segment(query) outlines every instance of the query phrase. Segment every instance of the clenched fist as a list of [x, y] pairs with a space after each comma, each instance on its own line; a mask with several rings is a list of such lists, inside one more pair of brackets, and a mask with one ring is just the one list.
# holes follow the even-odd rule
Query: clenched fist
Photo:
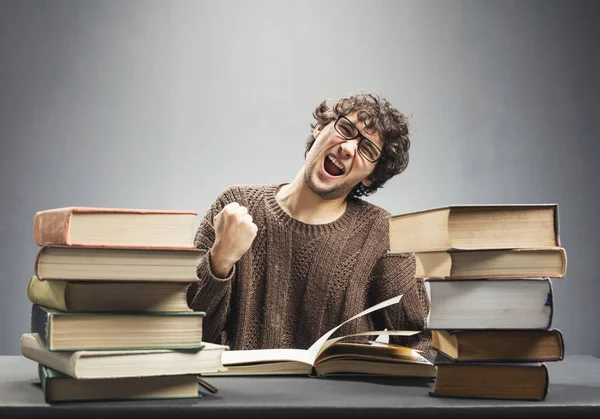
[[238, 204], [237, 202], [233, 202], [226, 205], [213, 219], [215, 234], [215, 241], [211, 250], [210, 263], [213, 274], [218, 277], [225, 278], [229, 273], [235, 264], [249, 249], [256, 236], [258, 228], [253, 222], [252, 216], [248, 212], [247, 208]]

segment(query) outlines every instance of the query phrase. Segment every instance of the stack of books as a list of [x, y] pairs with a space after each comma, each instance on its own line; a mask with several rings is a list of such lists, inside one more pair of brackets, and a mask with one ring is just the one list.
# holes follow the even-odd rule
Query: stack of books
[[46, 402], [89, 400], [176, 398], [198, 397], [198, 374], [224, 371], [221, 359], [222, 353], [228, 347], [202, 342], [202, 322], [204, 313], [191, 311], [187, 303], [187, 288], [196, 280], [196, 262], [199, 255], [193, 244], [195, 212], [70, 207], [37, 212], [34, 221], [34, 237], [40, 249], [35, 262], [35, 274], [30, 280], [27, 293], [32, 304], [31, 331], [21, 337], [21, 354], [37, 363]]
[[424, 279], [430, 295], [431, 305], [426, 327], [432, 331], [433, 347], [438, 353], [435, 362], [437, 374], [432, 396], [531, 400], [543, 400], [547, 394], [549, 382], [545, 362], [563, 360], [564, 343], [561, 331], [552, 329], [554, 298], [551, 278], [564, 278], [567, 264], [565, 248], [560, 247], [558, 206], [554, 204], [536, 205], [484, 205], [452, 206], [390, 217], [390, 250], [394, 252], [415, 252], [416, 276]]

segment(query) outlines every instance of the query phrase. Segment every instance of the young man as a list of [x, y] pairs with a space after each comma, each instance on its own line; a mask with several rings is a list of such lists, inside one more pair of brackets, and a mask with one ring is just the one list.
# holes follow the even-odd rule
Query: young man
[[[231, 186], [219, 195], [200, 224], [195, 240], [196, 247], [204, 251], [198, 261], [197, 274], [200, 281], [189, 288], [188, 301], [193, 309], [206, 312], [204, 323], [204, 340], [231, 345], [231, 349], [307, 348], [327, 331], [369, 307], [403, 293], [401, 303], [348, 323], [338, 332], [344, 334], [372, 330], [422, 330], [429, 306], [423, 282], [414, 278], [415, 262], [413, 254], [389, 254], [388, 212], [358, 197], [372, 193], [389, 179], [407, 168], [409, 144], [407, 118], [384, 99], [372, 94], [359, 94], [341, 99], [330, 108], [323, 102], [316, 109], [314, 116], [316, 120], [306, 146], [305, 164], [290, 184], [259, 186]], [[405, 338], [392, 337], [390, 341], [430, 353], [430, 334], [424, 330], [415, 337]]]

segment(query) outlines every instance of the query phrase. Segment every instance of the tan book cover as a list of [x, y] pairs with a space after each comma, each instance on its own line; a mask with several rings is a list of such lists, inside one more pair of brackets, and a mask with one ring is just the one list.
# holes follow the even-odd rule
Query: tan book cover
[[22, 334], [20, 341], [21, 354], [25, 357], [76, 379], [94, 379], [128, 377], [136, 377], [213, 373], [227, 370], [222, 363], [222, 353], [229, 347], [206, 342], [200, 347], [187, 350], [139, 350], [81, 351], [49, 351], [40, 336], [34, 333]]
[[171, 248], [167, 249], [149, 248], [125, 248], [74, 246], [42, 246], [39, 251], [36, 258], [34, 268], [35, 275], [41, 280], [118, 281], [130, 281], [191, 282], [198, 281], [196, 270], [196, 264], [201, 251], [195, 248]]
[[84, 246], [135, 247], [182, 248], [193, 247], [193, 234], [196, 212], [188, 211], [154, 210], [107, 208], [77, 207], [67, 207], [40, 211], [35, 214], [33, 232], [37, 246], [51, 245]]
[[532, 204], [530, 205], [473, 205], [451, 206], [392, 216], [389, 220], [390, 252], [414, 252], [458, 249], [462, 250], [560, 247], [558, 204]]
[[157, 312], [115, 313], [66, 313], [35, 305], [32, 306], [30, 332], [38, 334], [41, 338], [46, 348], [51, 351], [112, 350], [175, 349], [194, 349], [202, 346], [202, 321], [205, 313], [193, 311], [161, 313]]
[[416, 277], [421, 278], [444, 279], [515, 278], [538, 278], [542, 277], [561, 278], [566, 274], [567, 264], [567, 255], [564, 248], [556, 247], [554, 248], [488, 249], [474, 250], [458, 250], [415, 252], [416, 266]]

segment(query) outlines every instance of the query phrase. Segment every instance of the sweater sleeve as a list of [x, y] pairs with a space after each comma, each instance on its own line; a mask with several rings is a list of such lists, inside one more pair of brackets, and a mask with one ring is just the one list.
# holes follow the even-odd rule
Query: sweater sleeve
[[231, 187], [222, 192], [213, 203], [201, 221], [194, 240], [195, 245], [201, 252], [196, 264], [196, 273], [199, 281], [194, 283], [189, 287], [187, 295], [188, 304], [194, 311], [204, 311], [206, 315], [203, 320], [203, 341], [225, 344], [225, 333], [230, 310], [230, 301], [232, 293], [232, 282], [235, 278], [236, 272], [235, 265], [227, 278], [219, 278], [214, 275], [210, 266], [210, 250], [214, 243], [215, 235], [213, 219], [227, 203], [235, 201]]
[[413, 254], [406, 254], [386, 253], [378, 261], [373, 272], [370, 291], [373, 304], [380, 302], [401, 294], [403, 295], [400, 303], [376, 313], [374, 317], [375, 325], [378, 329], [421, 331], [417, 335], [409, 337], [402, 337], [390, 336], [390, 342], [409, 347], [421, 351], [423, 356], [429, 357], [434, 355], [431, 345], [431, 332], [425, 329], [425, 320], [429, 310], [429, 302], [425, 287], [422, 279], [415, 278], [415, 259]]

